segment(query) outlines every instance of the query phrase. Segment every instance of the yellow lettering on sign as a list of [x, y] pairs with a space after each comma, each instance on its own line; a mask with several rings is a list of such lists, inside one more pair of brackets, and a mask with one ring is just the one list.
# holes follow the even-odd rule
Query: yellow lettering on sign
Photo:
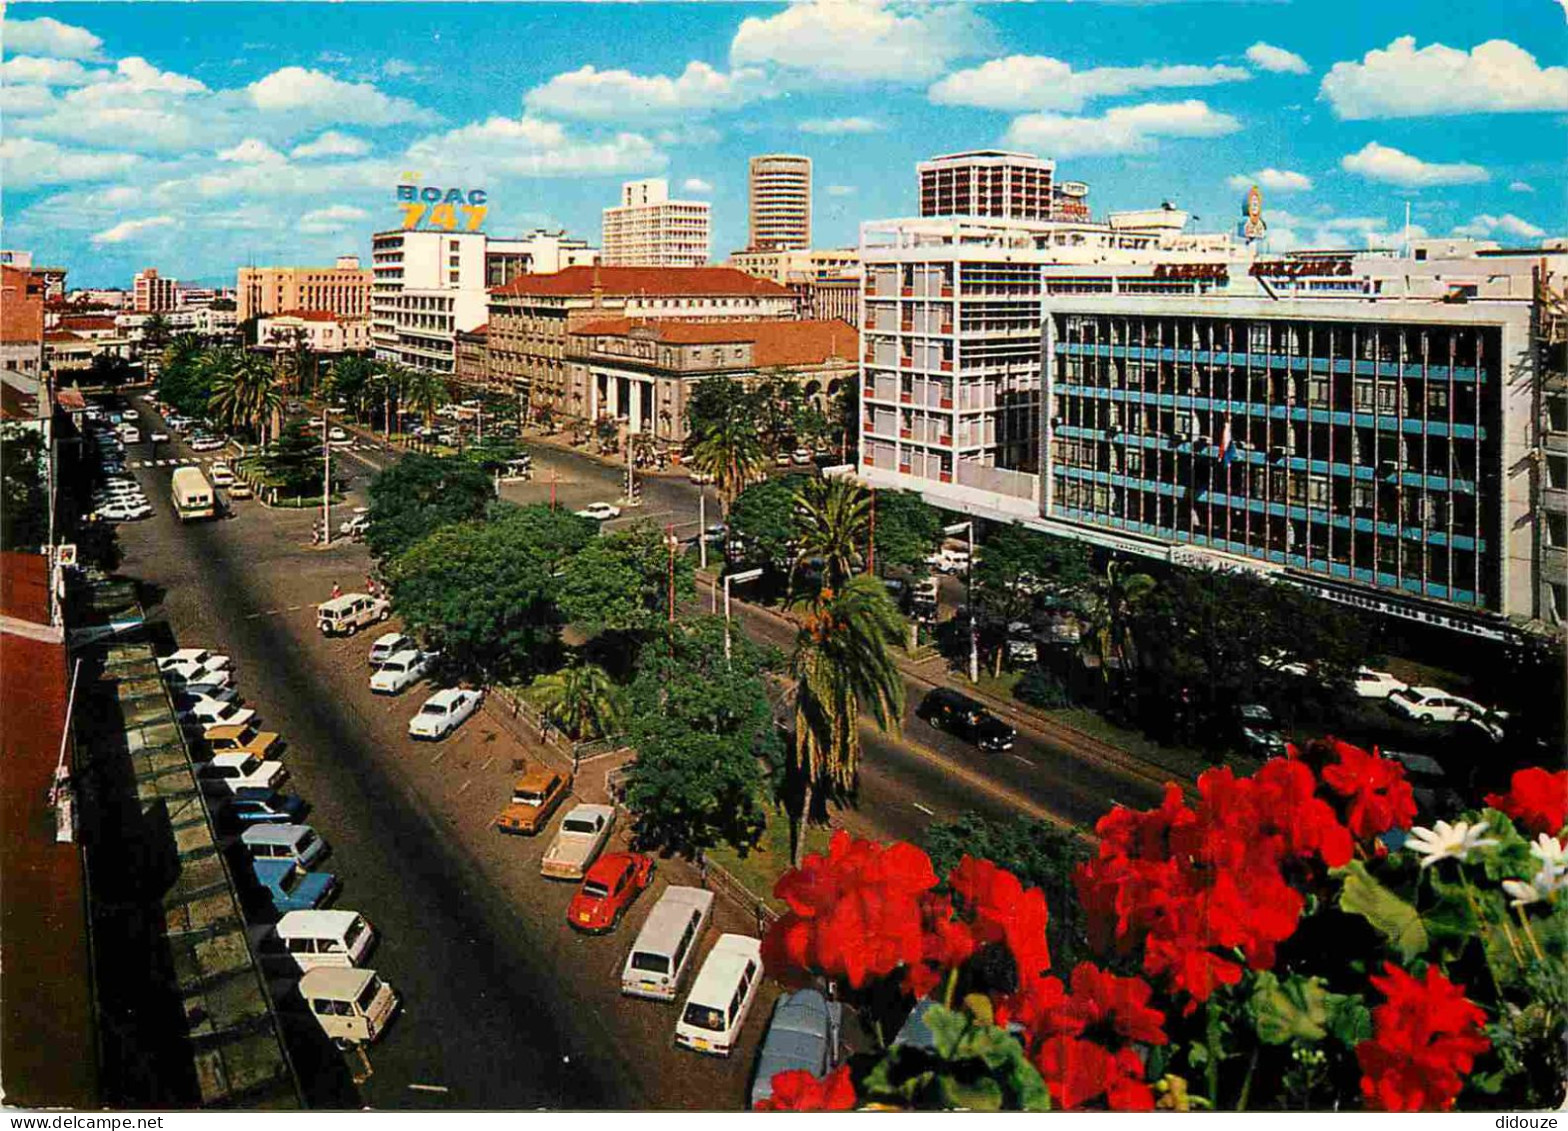
[[431, 208], [427, 221], [430, 226], [440, 228], [447, 231], [456, 229], [457, 223], [454, 206], [448, 203], [436, 204]]
[[402, 227], [406, 230], [416, 228], [423, 217], [427, 207], [420, 203], [407, 203], [402, 206], [404, 214]]
[[467, 216], [465, 231], [474, 232], [478, 230], [483, 222], [488, 210], [487, 206], [463, 205], [462, 210]]

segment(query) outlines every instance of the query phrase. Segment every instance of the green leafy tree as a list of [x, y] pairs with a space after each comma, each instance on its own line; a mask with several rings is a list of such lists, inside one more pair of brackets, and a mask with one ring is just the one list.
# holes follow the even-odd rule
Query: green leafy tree
[[279, 416], [285, 398], [274, 365], [261, 355], [249, 351], [230, 349], [219, 349], [205, 352], [202, 364], [210, 375], [207, 410], [220, 424], [229, 429], [249, 429], [265, 445], [270, 427]]
[[860, 432], [860, 417], [861, 389], [858, 379], [852, 377], [843, 381], [833, 400], [830, 416], [831, 430], [837, 440], [840, 457], [843, 462], [853, 462], [858, 452], [858, 439]]
[[170, 341], [173, 335], [168, 320], [160, 313], [153, 313], [142, 325], [142, 348], [145, 355], [157, 357]]
[[592, 538], [592, 523], [565, 512], [534, 505], [501, 511], [489, 521], [444, 525], [399, 555], [388, 568], [395, 606], [407, 624], [444, 651], [444, 662], [456, 671], [486, 681], [517, 681], [555, 658], [561, 619], [553, 601], [558, 578], [568, 558]]
[[788, 573], [794, 554], [796, 496], [808, 480], [802, 474], [766, 479], [747, 487], [732, 504], [727, 518], [732, 541], [743, 547], [748, 560], [783, 575]]
[[905, 624], [879, 580], [861, 574], [830, 594], [826, 590], [802, 617], [790, 666], [795, 698], [795, 728], [786, 789], [793, 803], [795, 864], [799, 864], [804, 844], [800, 825], [813, 817], [813, 797], [842, 800], [856, 789], [860, 753], [859, 714], [866, 709], [884, 732], [899, 728], [905, 700], [905, 685], [890, 651], [904, 640]]
[[1156, 587], [1155, 578], [1137, 571], [1123, 561], [1114, 559], [1107, 563], [1104, 573], [1094, 583], [1089, 616], [1088, 642], [1098, 661], [1102, 680], [1109, 682], [1112, 670], [1127, 670], [1135, 661], [1132, 624], [1135, 616], [1147, 597]]
[[871, 496], [866, 489], [847, 477], [809, 478], [803, 482], [796, 496], [795, 515], [795, 558], [790, 584], [796, 584], [807, 565], [814, 560], [822, 561], [822, 585], [825, 590], [838, 591], [861, 569], [864, 560], [862, 550], [868, 536]]
[[1091, 858], [1090, 847], [1078, 831], [1033, 818], [1019, 816], [999, 821], [971, 812], [951, 821], [934, 823], [926, 828], [920, 839], [938, 875], [948, 875], [966, 855], [990, 861], [1018, 876], [1025, 887], [1038, 886], [1045, 892], [1050, 911], [1048, 931], [1055, 966], [1069, 971], [1080, 957], [1087, 957], [1086, 920], [1071, 877], [1075, 867]]
[[598, 738], [619, 733], [624, 717], [623, 695], [605, 670], [597, 665], [578, 663], [551, 674], [538, 677], [529, 688], [529, 697], [552, 722], [574, 740]]
[[766, 477], [767, 457], [758, 435], [753, 402], [739, 383], [727, 378], [712, 378], [698, 383], [688, 404], [687, 410], [690, 462], [701, 472], [712, 477], [726, 513], [734, 501], [747, 486]]
[[403, 371], [399, 394], [401, 402], [406, 402], [409, 409], [419, 414], [427, 428], [432, 427], [436, 410], [449, 400], [448, 390], [443, 379], [436, 373], [421, 369], [408, 369]]
[[[974, 568], [972, 601], [983, 621], [1005, 625], [1028, 617], [1036, 595], [1052, 587], [1073, 587], [1088, 584], [1093, 578], [1090, 550], [1082, 543], [1033, 531], [1016, 523], [1000, 528], [988, 538]], [[1005, 638], [995, 641], [994, 670], [999, 672], [1005, 651]]]
[[380, 560], [390, 560], [441, 527], [482, 517], [494, 497], [493, 483], [483, 470], [466, 461], [411, 453], [377, 474], [369, 486], [370, 524], [365, 538], [373, 555]]
[[643, 646], [631, 690], [629, 737], [637, 752], [627, 780], [627, 801], [635, 816], [635, 834], [639, 845], [693, 856], [722, 842], [745, 848], [755, 843], [767, 821], [761, 803], [770, 770], [783, 756], [763, 674], [780, 663], [776, 652], [759, 647], [743, 635], [733, 636], [731, 660], [725, 660], [723, 620], [702, 616]]
[[172, 406], [181, 414], [199, 418], [206, 414], [216, 371], [212, 364], [212, 351], [204, 349], [195, 336], [182, 334], [172, 342], [165, 352], [164, 364], [160, 369], [157, 380], [158, 397]]
[[263, 473], [285, 495], [300, 498], [310, 494], [320, 494], [323, 474], [323, 458], [320, 438], [301, 421], [294, 421], [285, 427], [259, 460]]
[[917, 492], [897, 490], [877, 490], [875, 498], [875, 563], [878, 572], [885, 575], [889, 569], [899, 569], [915, 573], [927, 572], [926, 559], [940, 547], [943, 538], [941, 513]]
[[125, 383], [132, 376], [132, 366], [124, 358], [114, 354], [98, 353], [91, 359], [87, 383], [90, 386], [114, 389]]
[[324, 385], [324, 391], [327, 396], [348, 408], [358, 420], [363, 418], [373, 392], [372, 383], [376, 375], [376, 364], [371, 359], [355, 355], [348, 355], [335, 360], [329, 369]]
[[0, 429], [0, 467], [3, 471], [3, 502], [0, 506], [0, 549], [8, 551], [43, 546], [47, 540], [48, 524], [48, 504], [43, 443], [40, 433], [32, 429], [8, 425]]
[[[664, 532], [652, 524], [644, 523], [628, 530], [613, 531], [593, 540], [573, 556], [560, 582], [559, 600], [562, 613], [569, 622], [589, 632], [646, 632], [669, 620], [670, 553]], [[674, 561], [676, 602], [695, 597], [694, 570], [689, 556], [677, 551]]]

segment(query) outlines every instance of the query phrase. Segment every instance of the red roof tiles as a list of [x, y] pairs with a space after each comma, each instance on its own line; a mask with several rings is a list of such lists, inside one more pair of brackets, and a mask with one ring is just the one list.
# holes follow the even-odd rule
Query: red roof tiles
[[553, 274], [527, 274], [518, 276], [491, 293], [500, 295], [589, 296], [597, 289], [603, 294], [620, 296], [639, 295], [662, 296], [667, 295], [788, 297], [793, 292], [772, 281], [755, 277], [729, 267], [672, 268], [652, 267], [609, 267], [575, 266]]
[[843, 320], [757, 320], [706, 322], [679, 319], [651, 320], [612, 318], [586, 324], [573, 331], [576, 336], [626, 335], [635, 330], [652, 333], [656, 340], [673, 344], [706, 344], [753, 343], [752, 364], [759, 367], [822, 364], [831, 358], [850, 359], [857, 353], [858, 332]]

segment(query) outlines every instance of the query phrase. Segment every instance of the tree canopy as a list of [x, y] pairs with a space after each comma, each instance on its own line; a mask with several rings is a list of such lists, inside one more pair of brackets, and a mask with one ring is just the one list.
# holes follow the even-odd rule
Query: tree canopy
[[781, 572], [788, 570], [793, 557], [793, 542], [796, 535], [795, 520], [795, 499], [806, 478], [802, 475], [788, 475], [758, 482], [746, 488], [732, 506], [728, 517], [733, 539], [748, 562]]
[[382, 560], [394, 558], [443, 526], [481, 518], [494, 496], [494, 485], [482, 469], [464, 460], [410, 453], [378, 474], [369, 485], [370, 525], [365, 538], [373, 555]]
[[[605, 631], [638, 632], [647, 631], [668, 620], [668, 604], [670, 559], [665, 532], [649, 522], [626, 530], [613, 531], [592, 540], [573, 556], [559, 583], [559, 605], [567, 621], [592, 634]], [[689, 556], [678, 551], [675, 558], [675, 593], [677, 602], [695, 596], [694, 572]]]
[[743, 846], [754, 844], [766, 823], [761, 804], [770, 769], [781, 761], [781, 747], [763, 673], [782, 662], [776, 650], [763, 649], [740, 633], [733, 634], [731, 660], [724, 657], [724, 626], [721, 618], [701, 617], [643, 645], [631, 691], [629, 738], [638, 752], [627, 780], [627, 802], [636, 815], [635, 834], [640, 845], [692, 855], [722, 842]]
[[884, 574], [890, 569], [901, 569], [917, 573], [925, 572], [925, 559], [939, 548], [943, 539], [941, 511], [928, 503], [918, 492], [899, 490], [877, 490], [875, 501], [875, 527], [874, 531], [875, 563], [878, 572]]
[[48, 501], [44, 475], [44, 454], [41, 434], [34, 430], [8, 425], [0, 429], [0, 465], [3, 469], [3, 497], [0, 501], [0, 548], [9, 551], [27, 547], [42, 546], [47, 541]]

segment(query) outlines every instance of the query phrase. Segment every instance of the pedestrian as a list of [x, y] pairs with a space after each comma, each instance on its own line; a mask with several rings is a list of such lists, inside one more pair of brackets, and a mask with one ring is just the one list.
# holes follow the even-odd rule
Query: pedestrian
[[370, 596], [374, 597], [378, 595], [376, 582], [371, 574], [367, 573], [365, 577], [367, 592]]
[[336, 600], [342, 596], [342, 591], [340, 585], [335, 582], [331, 592], [331, 599]]

